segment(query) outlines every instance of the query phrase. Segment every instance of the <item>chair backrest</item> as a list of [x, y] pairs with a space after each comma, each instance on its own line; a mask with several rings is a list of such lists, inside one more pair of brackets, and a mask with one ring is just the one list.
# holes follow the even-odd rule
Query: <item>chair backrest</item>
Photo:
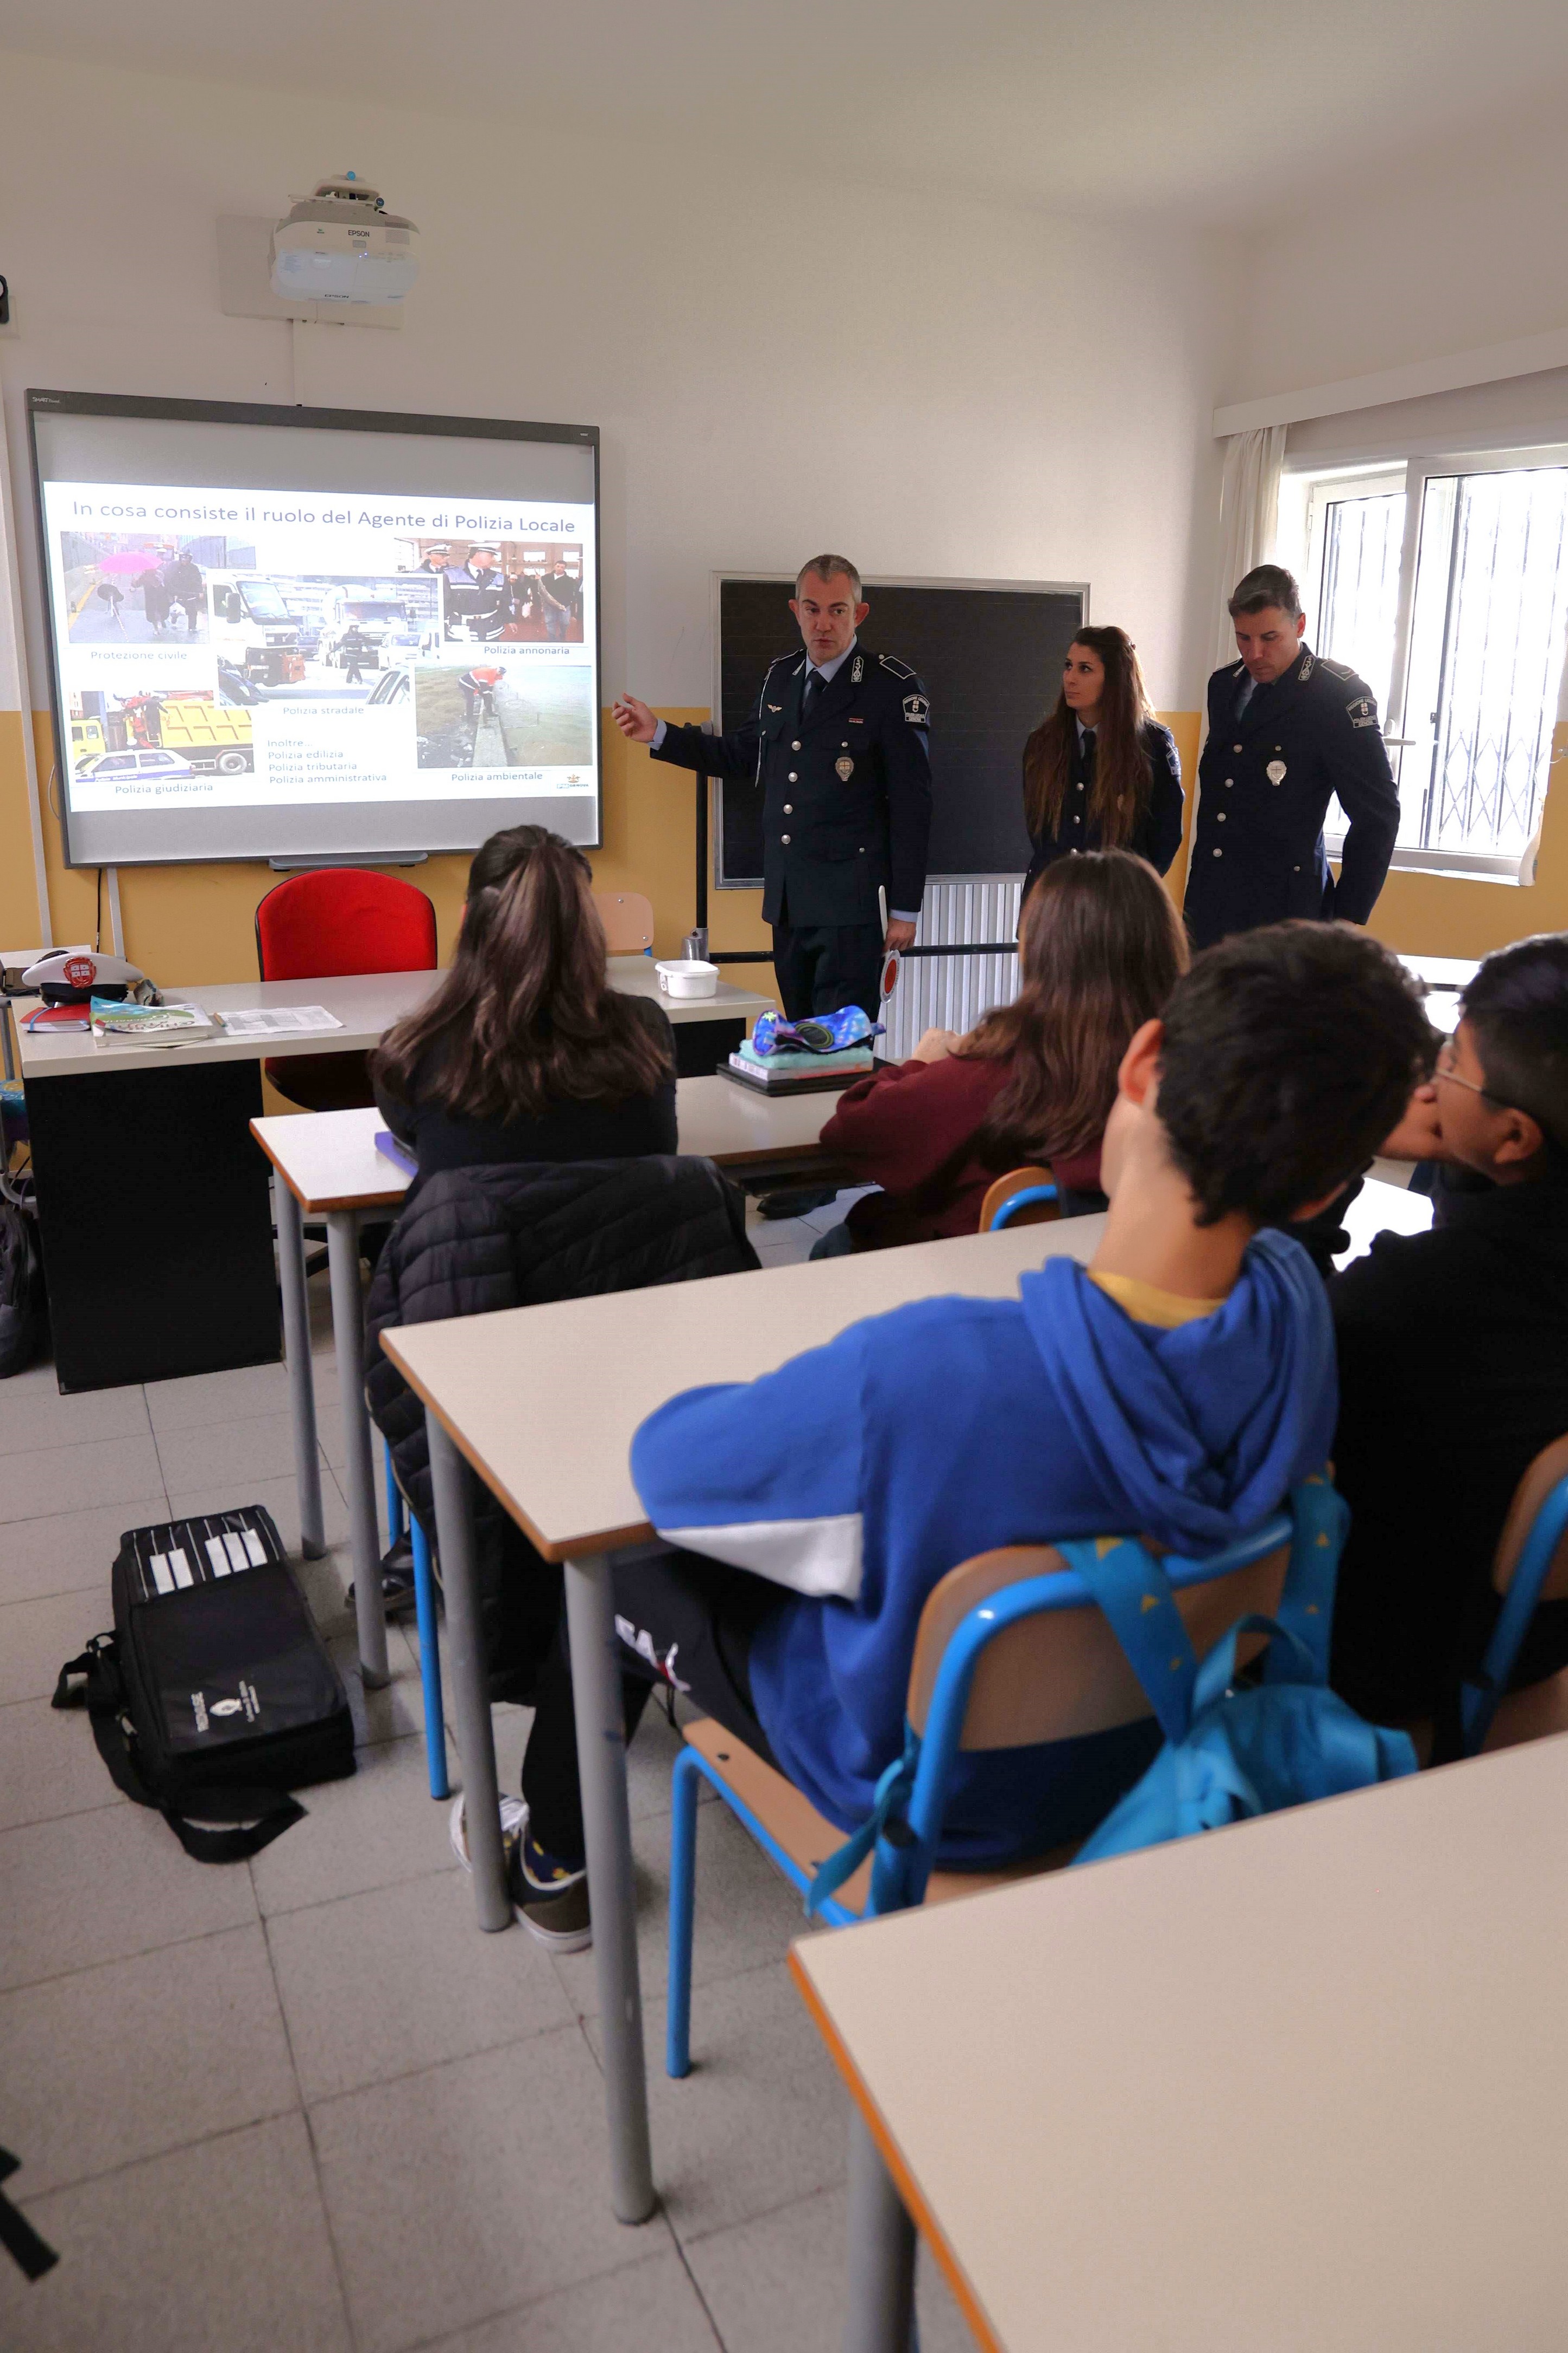
[[[989, 1750], [1065, 1739], [1138, 1722], [1152, 1715], [1149, 1700], [1103, 1613], [1088, 1600], [1037, 1611], [1004, 1629], [988, 1641], [976, 1662], [959, 1743], [963, 1751]], [[1003, 1589], [1034, 1578], [1073, 1574], [1062, 1556], [1052, 1546], [1016, 1546], [992, 1551], [955, 1567], [931, 1591], [921, 1612], [907, 1699], [908, 1722], [923, 1737], [941, 1664], [950, 1640], [968, 1615]], [[1273, 1615], [1279, 1605], [1290, 1554], [1286, 1542], [1254, 1560], [1177, 1587], [1176, 1602], [1194, 1651], [1201, 1659], [1240, 1616], [1254, 1611]], [[1238, 1656], [1255, 1655], [1264, 1638], [1244, 1639]]]
[[[1056, 1220], [1061, 1217], [1060, 1198], [1056, 1197], [1053, 1173], [1048, 1166], [1026, 1166], [999, 1176], [987, 1190], [982, 1204], [978, 1229], [982, 1233], [1007, 1224], [1025, 1225]], [[1043, 1188], [1052, 1188], [1052, 1197], [1021, 1200], [1016, 1198], [1026, 1193], [1043, 1194]]]
[[639, 954], [652, 946], [654, 933], [653, 911], [650, 900], [642, 893], [595, 891], [593, 896], [605, 927], [609, 954]]
[[[1500, 1594], [1508, 1593], [1537, 1512], [1553, 1487], [1568, 1474], [1568, 1434], [1544, 1447], [1528, 1467], [1517, 1487], [1497, 1546], [1492, 1573], [1493, 1587]], [[1538, 1599], [1555, 1599], [1568, 1595], [1568, 1532], [1566, 1528], [1554, 1548]]]
[[330, 867], [303, 872], [277, 884], [260, 902], [255, 913], [258, 962], [262, 980], [289, 980], [434, 969], [437, 960], [436, 910], [427, 895], [405, 881], [371, 870]]

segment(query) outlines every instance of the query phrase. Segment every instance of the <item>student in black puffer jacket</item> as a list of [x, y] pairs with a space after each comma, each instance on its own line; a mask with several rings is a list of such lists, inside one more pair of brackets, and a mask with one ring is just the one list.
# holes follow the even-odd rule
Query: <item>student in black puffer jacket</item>
[[[493, 835], [474, 858], [454, 965], [433, 997], [388, 1033], [370, 1064], [378, 1103], [391, 1130], [415, 1152], [419, 1171], [379, 1263], [371, 1295], [368, 1397], [416, 1516], [433, 1527], [422, 1412], [377, 1345], [385, 1326], [754, 1267], [740, 1198], [708, 1163], [677, 1159], [674, 1045], [662, 1010], [608, 987], [605, 938], [584, 853], [543, 828], [521, 825]], [[481, 1515], [479, 1565], [495, 1695], [523, 1695], [558, 1618], [560, 1579], [488, 1499]]]

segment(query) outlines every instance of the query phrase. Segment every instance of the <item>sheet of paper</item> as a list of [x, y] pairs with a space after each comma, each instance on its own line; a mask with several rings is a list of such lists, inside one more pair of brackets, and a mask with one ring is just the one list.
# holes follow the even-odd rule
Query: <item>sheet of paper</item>
[[226, 1010], [221, 1017], [226, 1032], [234, 1037], [277, 1037], [330, 1031], [342, 1028], [342, 1022], [323, 1007], [272, 1007]]

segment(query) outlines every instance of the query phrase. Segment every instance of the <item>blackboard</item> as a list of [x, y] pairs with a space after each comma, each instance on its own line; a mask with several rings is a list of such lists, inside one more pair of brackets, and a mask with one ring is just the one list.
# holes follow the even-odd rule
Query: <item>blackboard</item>
[[[931, 876], [1020, 873], [1029, 862], [1029, 845], [1022, 817], [1020, 767], [1023, 744], [1044, 712], [1056, 704], [1066, 651], [1087, 610], [1088, 587], [867, 582], [863, 593], [871, 611], [858, 636], [867, 651], [893, 653], [918, 671], [931, 698], [933, 818], [927, 870]], [[722, 578], [719, 585], [720, 724], [726, 732], [740, 726], [753, 709], [768, 662], [800, 641], [788, 605], [794, 584], [785, 579]], [[762, 880], [762, 797], [751, 781], [721, 779], [715, 879], [719, 888], [755, 887]]]

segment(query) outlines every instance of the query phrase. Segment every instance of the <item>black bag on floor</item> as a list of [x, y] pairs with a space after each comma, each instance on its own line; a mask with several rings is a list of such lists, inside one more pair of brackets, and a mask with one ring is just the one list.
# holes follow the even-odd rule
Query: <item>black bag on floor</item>
[[9, 1377], [32, 1363], [37, 1348], [42, 1286], [40, 1261], [31, 1219], [10, 1201], [0, 1201], [0, 1378]]
[[52, 1704], [57, 1709], [86, 1704], [99, 1749], [117, 1787], [137, 1803], [160, 1810], [188, 1854], [209, 1863], [243, 1860], [258, 1852], [305, 1813], [289, 1790], [354, 1772], [353, 1722], [342, 1682], [317, 1630], [269, 1513], [257, 1506], [132, 1531], [124, 1535], [110, 1575], [115, 1632], [99, 1636], [61, 1669]]

